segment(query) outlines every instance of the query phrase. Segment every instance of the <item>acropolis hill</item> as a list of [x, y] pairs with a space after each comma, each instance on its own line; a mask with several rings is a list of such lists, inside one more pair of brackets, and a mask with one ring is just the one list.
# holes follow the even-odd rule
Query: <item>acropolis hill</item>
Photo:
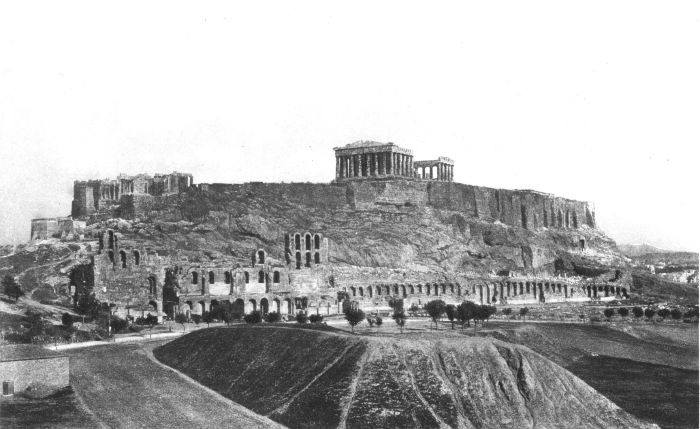
[[[446, 157], [414, 162], [412, 151], [392, 143], [362, 141], [335, 148], [336, 176], [331, 183], [291, 183], [195, 184], [190, 174], [141, 175], [75, 182], [72, 216], [75, 229], [60, 227], [54, 234], [77, 237], [90, 242], [88, 287], [100, 299], [114, 301], [123, 312], [153, 309], [161, 315], [180, 311], [199, 313], [220, 304], [287, 313], [302, 309], [328, 314], [338, 310], [339, 292], [348, 293], [348, 299], [369, 310], [386, 307], [388, 297], [402, 297], [408, 306], [439, 296], [448, 301], [472, 300], [485, 303], [530, 303], [625, 298], [629, 289], [629, 279], [612, 269], [626, 264], [612, 241], [596, 228], [593, 205], [531, 190], [507, 190], [453, 183], [455, 161]], [[74, 275], [66, 292], [72, 296], [86, 291]], [[37, 229], [36, 239], [50, 228]]]

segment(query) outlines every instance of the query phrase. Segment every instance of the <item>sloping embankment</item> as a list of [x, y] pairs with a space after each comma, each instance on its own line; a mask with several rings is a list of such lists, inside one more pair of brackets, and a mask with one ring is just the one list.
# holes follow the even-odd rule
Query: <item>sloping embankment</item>
[[239, 403], [290, 427], [438, 427], [443, 426], [473, 428], [508, 427], [600, 427], [633, 428], [652, 427], [628, 414], [564, 369], [526, 348], [486, 338], [449, 338], [445, 337], [367, 338], [303, 329], [271, 327], [243, 327], [199, 330], [156, 349], [154, 353], [158, 359]]

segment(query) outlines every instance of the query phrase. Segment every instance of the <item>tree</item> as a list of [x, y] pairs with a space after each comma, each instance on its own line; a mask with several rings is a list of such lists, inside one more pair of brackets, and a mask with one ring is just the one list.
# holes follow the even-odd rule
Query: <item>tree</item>
[[615, 313], [614, 309], [610, 308], [606, 308], [603, 312], [606, 318], [610, 319]]
[[508, 315], [512, 314], [512, 309], [510, 308], [504, 308], [502, 311], [502, 313], [506, 316], [510, 316]]
[[307, 313], [303, 311], [299, 311], [296, 315], [295, 318], [298, 323], [303, 324], [307, 323], [308, 319]]
[[85, 320], [85, 316], [88, 316], [92, 318], [95, 318], [99, 312], [100, 304], [95, 298], [94, 294], [86, 293], [78, 295], [78, 299], [75, 305], [76, 312], [82, 316], [83, 316], [83, 323]]
[[354, 327], [360, 323], [365, 319], [365, 313], [361, 309], [357, 308], [349, 308], [344, 312], [345, 318], [351, 326], [353, 334], [354, 332]]
[[644, 310], [644, 315], [649, 319], [651, 319], [656, 313], [656, 311], [655, 310], [651, 308], [648, 308]]
[[266, 315], [266, 321], [269, 323], [275, 323], [280, 322], [281, 318], [281, 314], [277, 312], [271, 312]]
[[66, 327], [71, 327], [73, 324], [73, 320], [72, 316], [69, 313], [65, 312], [62, 315], [62, 324]]
[[522, 307], [524, 308], [520, 308], [519, 313], [522, 319], [523, 318], [528, 314], [529, 311], [529, 308], [527, 307]]
[[618, 314], [622, 317], [627, 317], [629, 314], [629, 309], [625, 307], [620, 307], [618, 310]]
[[668, 308], [663, 308], [658, 311], [658, 315], [664, 319], [665, 319], [670, 316], [671, 312]]
[[487, 321], [491, 316], [497, 312], [497, 310], [495, 306], [483, 305], [479, 305], [478, 308], [475, 319], [478, 319], [482, 321], [482, 324]]
[[204, 311], [202, 315], [202, 321], [207, 324], [207, 327], [210, 327], [210, 323], [213, 321], [213, 317], [211, 312], [209, 311]]
[[374, 317], [368, 315], [366, 319], [367, 321], [371, 328], [372, 327], [374, 326], [375, 321]]
[[378, 328], [379, 327], [383, 324], [383, 319], [379, 316], [377, 315], [375, 319], [375, 322]]
[[202, 320], [202, 316], [199, 314], [192, 314], [191, 317], [192, 321], [196, 324], [194, 325], [198, 325], [200, 324]]
[[469, 327], [470, 323], [470, 320], [475, 318], [478, 305], [471, 301], [465, 301], [460, 304], [457, 308], [457, 318], [463, 329], [465, 322]]
[[20, 285], [16, 282], [13, 276], [9, 275], [5, 275], [2, 280], [3, 289], [5, 294], [11, 298], [12, 298], [17, 302], [19, 298], [24, 295]]
[[644, 310], [640, 307], [636, 306], [632, 308], [632, 312], [635, 318], [641, 318], [644, 314]]
[[309, 316], [309, 321], [312, 323], [321, 323], [323, 320], [323, 315], [317, 314], [313, 314]]
[[179, 313], [175, 315], [175, 322], [182, 325], [183, 327], [183, 334], [185, 331], [185, 325], [188, 321], [188, 318], [186, 314], [184, 313]]
[[406, 316], [403, 310], [399, 310], [401, 311], [395, 311], [393, 315], [392, 314], [392, 318], [395, 322], [400, 328], [401, 333], [403, 333], [403, 328], [406, 322]]
[[683, 316], [683, 312], [678, 308], [673, 308], [675, 309], [671, 310], [671, 316], [674, 320], [678, 320], [682, 318]]
[[445, 312], [446, 316], [451, 323], [451, 328], [454, 329], [454, 322], [457, 314], [457, 310], [455, 305], [450, 304], [445, 306]]
[[440, 300], [434, 300], [427, 303], [424, 308], [431, 318], [435, 324], [437, 330], [438, 328], [438, 321], [442, 316], [445, 311], [446, 306], [444, 301]]
[[391, 307], [393, 311], [396, 311], [403, 310], [404, 300], [399, 298], [393, 297], [391, 297], [388, 302], [390, 309]]

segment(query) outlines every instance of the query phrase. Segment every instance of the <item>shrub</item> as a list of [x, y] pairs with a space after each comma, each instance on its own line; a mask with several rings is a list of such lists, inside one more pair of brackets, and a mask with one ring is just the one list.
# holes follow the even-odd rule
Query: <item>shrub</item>
[[192, 314], [191, 317], [192, 321], [196, 324], [194, 325], [199, 325], [199, 322], [200, 324], [202, 320], [202, 316], [199, 314]]
[[365, 318], [365, 314], [362, 310], [358, 309], [348, 308], [345, 312], [345, 318], [351, 326], [353, 333], [354, 331], [354, 327], [361, 322]]
[[632, 312], [635, 318], [641, 318], [644, 314], [644, 310], [640, 307], [633, 307], [632, 310]]
[[207, 311], [203, 311], [205, 312], [202, 315], [202, 321], [207, 324], [207, 327], [209, 327], [211, 322], [213, 322], [214, 318], [211, 312]]
[[445, 313], [448, 319], [451, 323], [451, 328], [454, 329], [454, 322], [457, 315], [457, 310], [456, 306], [455, 306], [451, 304], [445, 306]]
[[115, 334], [127, 329], [128, 325], [127, 321], [125, 320], [115, 316], [111, 316], [109, 323], [109, 325], [112, 329], [112, 333]]
[[69, 313], [65, 312], [62, 315], [62, 324], [66, 327], [71, 327], [73, 324], [73, 319], [71, 315]]
[[184, 313], [179, 313], [175, 315], [175, 322], [182, 325], [183, 329], [183, 332], [185, 332], [185, 323], [189, 322], [188, 321], [188, 318], [186, 314]]
[[302, 311], [300, 311], [296, 314], [295, 318], [298, 323], [303, 324], [304, 324], [308, 322], [308, 317], [306, 313]]
[[281, 321], [281, 314], [277, 312], [271, 312], [266, 315], [266, 322], [271, 323], [276, 323]]
[[671, 312], [668, 308], [664, 308], [658, 311], [658, 315], [664, 319], [665, 319], [670, 316]]
[[511, 314], [512, 313], [512, 309], [510, 308], [504, 308], [502, 311], [503, 314], [507, 316]]
[[651, 308], [648, 308], [644, 310], [644, 315], [649, 319], [651, 319], [656, 313], [656, 311], [655, 310]]
[[629, 309], [625, 307], [620, 307], [618, 310], [618, 314], [622, 317], [627, 317], [629, 313]]
[[671, 316], [674, 320], [678, 320], [682, 318], [683, 316], [683, 312], [678, 308], [674, 308], [671, 312]]
[[521, 308], [520, 307], [519, 313], [521, 317], [523, 317], [527, 315], [529, 311], [529, 308], [525, 307]]
[[254, 311], [244, 316], [244, 321], [249, 324], [256, 324], [261, 322], [262, 320], [262, 316], [260, 312], [258, 311]]
[[615, 314], [615, 310], [611, 308], [606, 308], [603, 313], [605, 316], [605, 317], [609, 319], [610, 318]]
[[4, 293], [8, 296], [15, 299], [16, 302], [19, 297], [23, 296], [24, 292], [21, 290], [21, 286], [15, 281], [14, 277], [8, 274], [3, 277], [2, 282]]
[[378, 328], [379, 327], [383, 324], [383, 320], [380, 316], [376, 316], [375, 321], [375, 322]]
[[321, 323], [323, 320], [323, 315], [315, 314], [313, 314], [309, 316], [309, 321], [312, 323]]
[[375, 321], [376, 320], [372, 317], [367, 317], [366, 319], [367, 321], [371, 328], [372, 326], [373, 328]]

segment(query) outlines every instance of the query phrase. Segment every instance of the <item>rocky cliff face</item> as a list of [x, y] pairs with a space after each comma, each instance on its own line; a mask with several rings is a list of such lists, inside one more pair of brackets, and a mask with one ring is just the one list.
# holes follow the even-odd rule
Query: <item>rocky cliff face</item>
[[379, 337], [371, 338], [302, 329], [266, 327], [243, 327], [202, 330], [195, 332], [163, 346], [155, 351], [157, 358], [246, 407], [291, 427], [458, 427], [462, 428], [585, 427], [645, 428], [654, 426], [640, 421], [622, 410], [572, 374], [529, 349], [495, 340], [460, 336], [408, 335], [404, 338]]

